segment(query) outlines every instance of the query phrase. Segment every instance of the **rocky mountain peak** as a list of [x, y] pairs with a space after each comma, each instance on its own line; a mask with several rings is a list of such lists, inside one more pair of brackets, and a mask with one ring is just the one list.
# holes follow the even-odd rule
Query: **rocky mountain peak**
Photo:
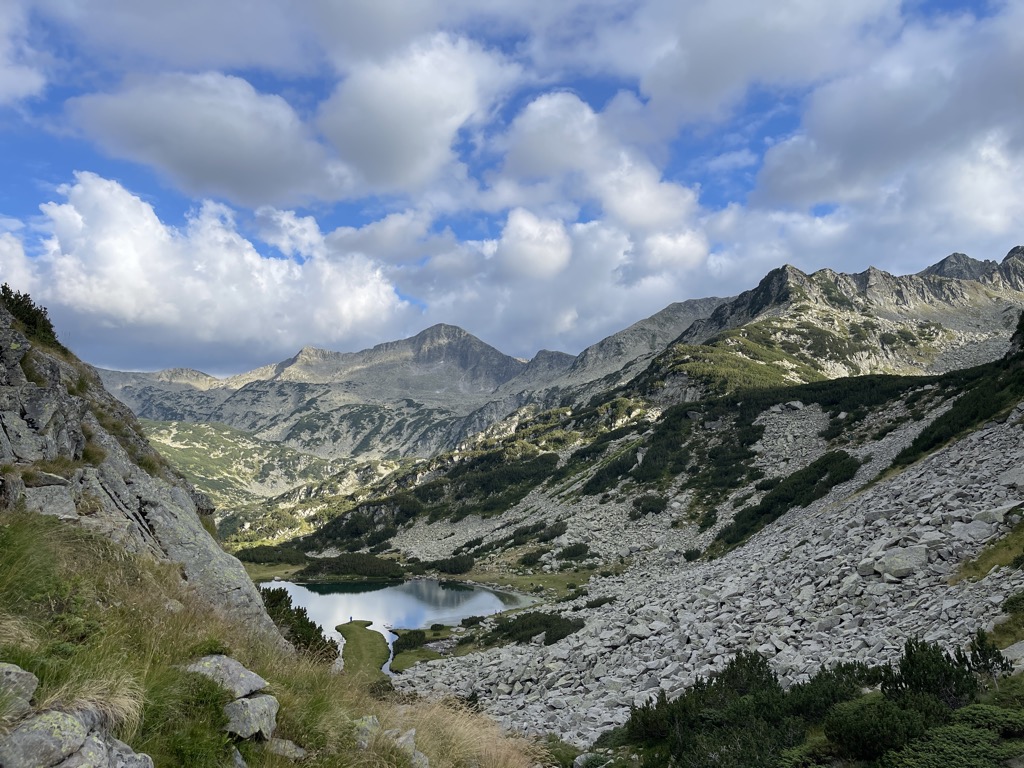
[[984, 277], [989, 276], [998, 266], [996, 262], [990, 260], [980, 261], [958, 252], [954, 252], [937, 263], [916, 274], [923, 276], [934, 276], [967, 280], [980, 280]]

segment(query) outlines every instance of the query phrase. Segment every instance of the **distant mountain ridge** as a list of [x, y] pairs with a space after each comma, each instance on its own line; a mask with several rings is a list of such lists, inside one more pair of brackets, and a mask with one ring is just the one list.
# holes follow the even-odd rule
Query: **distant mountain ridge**
[[1017, 247], [998, 263], [954, 253], [915, 275], [895, 276], [872, 267], [854, 275], [824, 269], [809, 275], [789, 265], [773, 270], [754, 288], [735, 297], [696, 299], [675, 303], [582, 351], [578, 356], [543, 350], [528, 362], [508, 356], [457, 326], [438, 324], [408, 338], [345, 354], [306, 346], [290, 359], [222, 380], [185, 368], [143, 374], [101, 370], [105, 385], [140, 417], [160, 421], [219, 422], [324, 458], [428, 456], [453, 447], [527, 405], [542, 407], [585, 402], [594, 396], [637, 380], [648, 392], [659, 386], [666, 401], [684, 399], [709, 386], [727, 387], [743, 379], [715, 378], [724, 355], [758, 375], [774, 376], [781, 383], [875, 372], [919, 373], [940, 371], [995, 359], [1005, 352], [1018, 307], [1024, 306], [1024, 247]]
[[362, 352], [346, 353], [306, 347], [287, 360], [221, 380], [191, 369], [172, 369], [151, 373], [100, 370], [105, 386], [143, 419], [223, 424], [326, 458], [426, 456], [452, 446], [531, 401], [549, 403], [612, 374], [616, 381], [631, 378], [690, 323], [712, 311], [721, 299], [701, 299], [675, 304], [586, 349], [579, 357], [545, 349], [527, 361], [508, 356], [455, 325], [437, 324], [407, 339], [382, 343]]

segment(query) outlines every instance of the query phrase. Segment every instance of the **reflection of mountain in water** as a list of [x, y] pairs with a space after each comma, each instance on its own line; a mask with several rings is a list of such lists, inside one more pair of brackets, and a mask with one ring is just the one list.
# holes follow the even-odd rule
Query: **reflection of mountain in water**
[[302, 585], [311, 592], [320, 595], [343, 594], [359, 594], [378, 591], [385, 588], [400, 585], [401, 580], [383, 580], [379, 581], [365, 581], [322, 584], [318, 583], [306, 583]]
[[440, 582], [424, 579], [420, 579], [404, 583], [396, 589], [436, 608], [443, 609], [452, 609], [457, 608], [473, 598], [476, 592], [475, 588], [464, 585], [454, 586], [452, 582]]

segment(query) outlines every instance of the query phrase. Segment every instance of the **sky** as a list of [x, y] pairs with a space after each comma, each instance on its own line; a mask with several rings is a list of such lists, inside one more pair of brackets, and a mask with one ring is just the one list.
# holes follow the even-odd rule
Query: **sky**
[[352, 352], [444, 322], [460, 326], [505, 353], [529, 359], [541, 348], [574, 353], [677, 300], [738, 294], [780, 265], [854, 272], [873, 266], [898, 274], [914, 273], [953, 252], [996, 261], [1024, 240], [1024, 0], [558, 0], [174, 0], [0, 0], [0, 279], [47, 307], [62, 340], [90, 364], [127, 370], [193, 367], [221, 376], [285, 359], [307, 345]]

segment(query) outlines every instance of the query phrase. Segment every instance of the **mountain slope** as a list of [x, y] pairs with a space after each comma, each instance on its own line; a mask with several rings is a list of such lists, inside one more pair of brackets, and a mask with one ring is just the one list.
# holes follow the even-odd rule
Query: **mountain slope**
[[871, 373], [921, 374], [962, 368], [998, 358], [1006, 351], [1019, 309], [1024, 306], [1024, 249], [1013, 249], [1001, 263], [975, 261], [957, 253], [917, 275], [894, 276], [873, 268], [851, 275], [824, 270], [808, 275], [789, 265], [772, 271], [753, 289], [719, 306], [708, 319], [696, 322], [663, 353], [637, 381], [641, 391], [668, 401], [698, 397], [701, 392], [722, 391], [747, 386], [772, 386]]

